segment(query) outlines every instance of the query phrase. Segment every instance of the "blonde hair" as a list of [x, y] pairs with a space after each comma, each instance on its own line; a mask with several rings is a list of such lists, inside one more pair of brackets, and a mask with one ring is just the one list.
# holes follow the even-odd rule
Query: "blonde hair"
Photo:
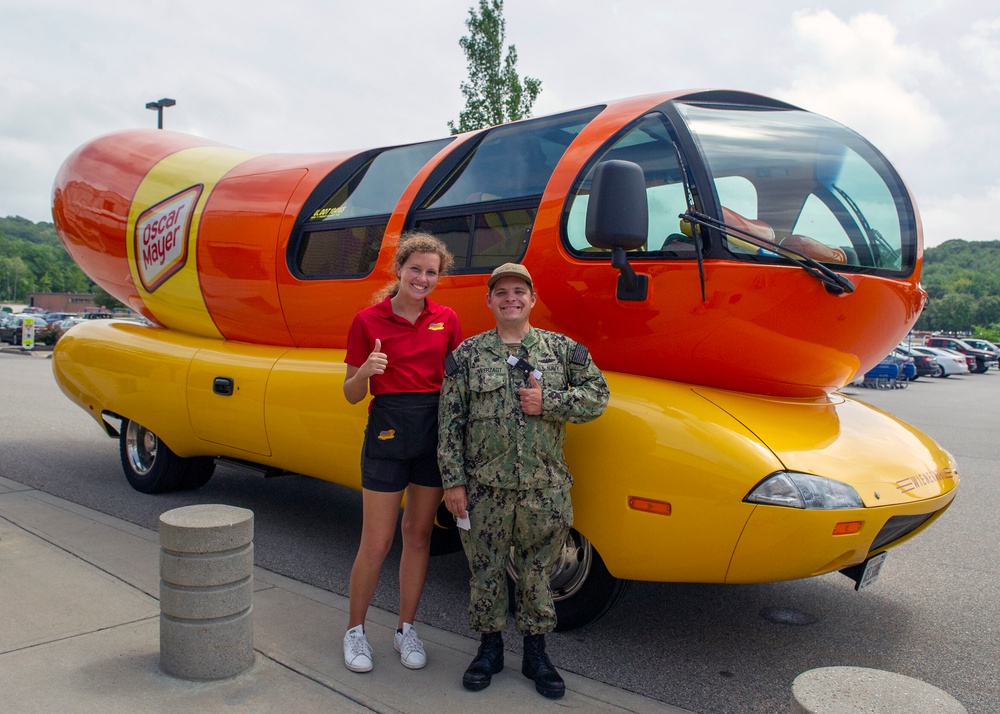
[[[454, 258], [444, 242], [430, 233], [425, 231], [416, 230], [403, 233], [400, 237], [393, 265], [403, 266], [411, 255], [415, 253], [423, 253], [434, 254], [439, 257], [439, 276], [447, 274], [454, 263]], [[380, 302], [386, 297], [394, 297], [398, 292], [401, 282], [397, 279], [385, 286], [373, 296], [373, 304]]]

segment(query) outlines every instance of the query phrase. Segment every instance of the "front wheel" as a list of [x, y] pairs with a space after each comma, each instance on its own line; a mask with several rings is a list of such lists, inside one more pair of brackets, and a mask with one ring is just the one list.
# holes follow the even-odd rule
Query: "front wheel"
[[[571, 529], [558, 558], [551, 571], [550, 579], [557, 616], [557, 631], [571, 630], [596, 621], [609, 612], [621, 599], [627, 591], [630, 581], [618, 579], [611, 575], [599, 554], [587, 538], [575, 530]], [[512, 612], [514, 608], [517, 577], [512, 565], [508, 562], [508, 600]]]
[[940, 364], [935, 364], [932, 369], [931, 376], [936, 378], [947, 377], [944, 367]]
[[119, 442], [121, 463], [127, 480], [135, 490], [148, 494], [195, 489], [205, 485], [211, 477], [215, 467], [214, 460], [208, 457], [180, 458], [151, 431], [134, 421], [123, 418]]

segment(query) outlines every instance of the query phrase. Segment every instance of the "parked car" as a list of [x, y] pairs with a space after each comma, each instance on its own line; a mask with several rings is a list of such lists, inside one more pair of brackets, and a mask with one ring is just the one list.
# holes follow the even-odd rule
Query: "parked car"
[[965, 374], [969, 372], [969, 366], [966, 356], [950, 350], [919, 345], [915, 345], [911, 347], [912, 351], [929, 355], [934, 357], [941, 371], [933, 376], [946, 378], [954, 374]]
[[62, 331], [67, 330], [74, 325], [84, 321], [84, 318], [77, 316], [70, 316], [61, 320], [56, 323], [57, 327]]
[[976, 348], [991, 353], [1000, 360], [1000, 347], [993, 343], [986, 340], [975, 338], [965, 338], [964, 341]]
[[27, 318], [33, 319], [36, 332], [47, 327], [46, 321], [36, 314], [19, 314], [9, 318], [7, 321], [0, 329], [0, 342], [8, 342], [13, 345], [20, 345], [22, 340], [22, 331], [23, 321]]
[[915, 367], [916, 373], [912, 379], [916, 379], [920, 376], [939, 376], [943, 369], [938, 363], [935, 356], [921, 353], [914, 350], [904, 344], [900, 344], [896, 351], [911, 359]]
[[47, 323], [51, 324], [59, 322], [63, 320], [71, 317], [75, 317], [75, 313], [63, 312], [48, 312], [44, 317]]
[[991, 366], [996, 367], [998, 363], [998, 357], [992, 353], [984, 350], [978, 349], [962, 339], [950, 337], [933, 336], [925, 339], [925, 346], [940, 348], [946, 348], [974, 358], [974, 367], [970, 367], [970, 371], [978, 373], [985, 373]]

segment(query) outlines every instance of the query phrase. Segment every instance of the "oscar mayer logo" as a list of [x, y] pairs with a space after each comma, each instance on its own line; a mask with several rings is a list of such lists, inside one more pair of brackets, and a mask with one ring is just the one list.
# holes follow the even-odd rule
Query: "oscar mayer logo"
[[193, 211], [203, 187], [196, 185], [172, 196], [146, 210], [140, 215], [135, 228], [135, 259], [142, 284], [146, 291], [151, 293], [186, 264], [188, 241]]

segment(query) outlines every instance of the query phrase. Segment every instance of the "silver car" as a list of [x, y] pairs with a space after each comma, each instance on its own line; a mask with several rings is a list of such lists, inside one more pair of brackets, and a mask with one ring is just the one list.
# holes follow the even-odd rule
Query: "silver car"
[[909, 348], [916, 353], [931, 355], [935, 357], [940, 368], [940, 372], [931, 376], [944, 377], [948, 377], [954, 374], [964, 374], [969, 372], [968, 362], [965, 355], [948, 349], [914, 345]]

